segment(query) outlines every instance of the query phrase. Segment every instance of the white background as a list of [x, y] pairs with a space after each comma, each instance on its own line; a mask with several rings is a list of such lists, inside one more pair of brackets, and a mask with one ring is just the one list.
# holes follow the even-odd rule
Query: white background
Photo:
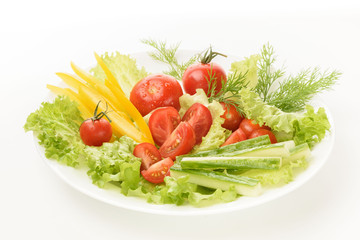
[[[360, 8], [357, 1], [271, 1], [168, 1], [38, 1], [0, 1], [0, 83], [1, 123], [0, 146], [1, 150], [0, 181], [0, 239], [206, 239], [360, 239], [360, 156], [359, 152], [360, 86]], [[290, 73], [311, 66], [341, 70], [344, 74], [334, 90], [322, 95], [335, 120], [336, 136], [335, 148], [327, 162], [317, 175], [299, 189], [279, 199], [254, 208], [230, 213], [206, 216], [184, 217], [152, 215], [113, 207], [88, 197], [74, 190], [54, 174], [39, 157], [35, 149], [31, 133], [25, 134], [22, 128], [28, 115], [37, 108], [47, 95], [46, 83], [58, 83], [55, 72], [70, 71], [70, 60], [84, 67], [94, 64], [93, 52], [116, 51], [127, 53], [149, 50], [138, 40], [149, 37], [174, 43], [181, 41], [184, 49], [204, 49], [210, 45], [224, 53], [240, 56], [247, 56], [258, 51], [262, 44], [269, 42], [275, 47], [280, 62], [284, 62]]]

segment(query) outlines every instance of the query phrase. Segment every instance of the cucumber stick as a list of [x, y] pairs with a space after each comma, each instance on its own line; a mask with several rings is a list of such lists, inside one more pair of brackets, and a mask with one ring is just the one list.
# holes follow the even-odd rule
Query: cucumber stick
[[286, 164], [292, 161], [293, 161], [304, 158], [306, 159], [310, 157], [311, 155], [311, 151], [307, 143], [303, 143], [291, 149], [290, 148], [290, 153], [288, 157], [283, 158], [283, 164]]
[[273, 144], [261, 146], [251, 148], [238, 151], [224, 153], [217, 156], [228, 157], [235, 157], [233, 156], [242, 157], [287, 157], [291, 154], [290, 153], [289, 149], [292, 149], [295, 145], [293, 141], [286, 141], [288, 142], [284, 142]]
[[263, 135], [265, 136], [261, 136], [254, 138], [250, 139], [239, 142], [221, 147], [217, 149], [205, 151], [200, 152], [192, 154], [184, 155], [176, 157], [176, 158], [179, 162], [182, 158], [187, 157], [203, 157], [208, 156], [219, 155], [225, 153], [229, 153], [246, 149], [258, 146], [269, 145], [271, 143], [269, 138], [268, 135]]
[[173, 166], [170, 170], [171, 177], [178, 178], [184, 176], [189, 176], [189, 182], [206, 187], [215, 189], [228, 190], [232, 184], [235, 188], [237, 193], [246, 196], [256, 196], [260, 195], [262, 191], [260, 182], [256, 179], [254, 179], [242, 176], [231, 175], [220, 172], [203, 170], [199, 170], [183, 169]]
[[282, 157], [184, 157], [180, 162], [182, 169], [278, 169], [281, 167]]

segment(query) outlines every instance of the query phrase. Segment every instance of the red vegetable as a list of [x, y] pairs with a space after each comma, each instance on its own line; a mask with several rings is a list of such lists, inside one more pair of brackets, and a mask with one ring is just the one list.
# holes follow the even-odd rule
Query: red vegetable
[[212, 52], [211, 48], [207, 51], [206, 51], [200, 62], [192, 65], [187, 68], [184, 73], [182, 79], [185, 92], [191, 95], [195, 94], [197, 89], [202, 88], [208, 96], [210, 95], [209, 90], [209, 84], [211, 80], [211, 84], [210, 89], [213, 88], [215, 89], [215, 95], [221, 90], [223, 82], [225, 83], [227, 80], [226, 73], [223, 68], [219, 65], [211, 62], [214, 57], [218, 55], [225, 56], [225, 55], [216, 52]]
[[228, 145], [245, 140], [247, 139], [246, 135], [245, 134], [242, 130], [242, 129], [238, 128], [240, 129], [238, 129], [229, 136], [228, 139], [220, 146], [224, 146]]
[[154, 183], [162, 183], [164, 180], [165, 176], [169, 176], [170, 174], [170, 168], [174, 163], [172, 159], [170, 158], [166, 158], [152, 165], [146, 170], [142, 170], [141, 173], [144, 178], [148, 181]]
[[181, 121], [181, 118], [178, 112], [175, 108], [171, 107], [163, 107], [165, 108], [160, 108], [155, 110], [151, 115], [149, 119], [149, 123], [148, 123], [151, 133], [156, 144], [160, 146], [162, 145]]
[[133, 155], [137, 157], [142, 159], [141, 167], [140, 170], [144, 170], [148, 169], [151, 165], [161, 160], [161, 156], [158, 150], [153, 144], [147, 143], [141, 143], [135, 147], [133, 151]]
[[202, 139], [202, 137], [206, 136], [212, 124], [212, 116], [208, 108], [204, 106], [205, 105], [199, 103], [195, 103], [187, 110], [182, 119], [184, 121], [189, 123], [192, 127], [195, 133], [196, 143], [197, 144], [201, 143]]
[[221, 104], [223, 108], [225, 111], [223, 115], [220, 116], [225, 119], [224, 123], [221, 126], [229, 130], [234, 131], [239, 128], [239, 126], [243, 118], [233, 105], [230, 104], [226, 105], [225, 103], [221, 102]]
[[191, 151], [191, 150], [194, 146], [196, 141], [195, 138], [195, 134], [193, 129], [189, 123], [187, 122], [181, 122], [178, 126], [160, 148], [159, 151], [162, 157], [167, 158], [165, 157], [169, 157], [174, 160], [175, 160], [177, 156], [185, 154]]
[[262, 128], [255, 130], [254, 130], [249, 137], [249, 138], [253, 138], [258, 137], [264, 135], [268, 135], [270, 139], [271, 143], [277, 143], [277, 140], [275, 136], [270, 130], [266, 129], [260, 129]]
[[174, 78], [170, 76], [162, 74], [157, 74], [155, 75], [150, 75], [139, 81], [133, 88], [130, 94], [130, 100], [143, 116], [147, 115], [149, 113], [153, 110], [160, 107], [171, 106], [178, 110], [180, 110], [179, 97], [183, 95], [182, 89], [178, 81]]

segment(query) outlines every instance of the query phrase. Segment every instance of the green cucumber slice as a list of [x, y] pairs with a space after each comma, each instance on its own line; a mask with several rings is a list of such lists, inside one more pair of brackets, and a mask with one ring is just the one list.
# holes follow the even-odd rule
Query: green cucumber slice
[[187, 157], [203, 157], [207, 156], [218, 155], [229, 152], [229, 153], [255, 147], [257, 146], [270, 145], [270, 140], [267, 134], [263, 136], [260, 136], [255, 138], [249, 139], [239, 142], [221, 147], [217, 149], [199, 152], [197, 153], [184, 155], [176, 157], [176, 160], [180, 161], [182, 158]]
[[182, 169], [278, 169], [281, 167], [282, 159], [281, 157], [184, 157], [180, 162]]
[[256, 196], [260, 195], [262, 191], [260, 182], [258, 180], [242, 176], [238, 176], [226, 174], [221, 172], [202, 170], [197, 170], [183, 169], [173, 166], [170, 170], [170, 175], [175, 178], [178, 178], [184, 176], [189, 176], [189, 182], [206, 187], [216, 189], [228, 190], [232, 184], [235, 188], [237, 193], [246, 196]]

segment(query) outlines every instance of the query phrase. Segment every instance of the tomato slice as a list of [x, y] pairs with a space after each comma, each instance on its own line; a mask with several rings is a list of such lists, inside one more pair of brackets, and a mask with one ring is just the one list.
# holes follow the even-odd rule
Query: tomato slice
[[137, 157], [142, 159], [140, 170], [144, 170], [148, 169], [151, 165], [161, 160], [162, 158], [158, 150], [153, 144], [147, 143], [141, 143], [135, 147], [133, 151], [133, 155]]
[[270, 130], [266, 129], [256, 129], [258, 130], [253, 131], [249, 137], [249, 138], [253, 138], [258, 137], [264, 135], [268, 135], [270, 139], [271, 143], [277, 143], [277, 140], [275, 136]]
[[141, 173], [144, 178], [148, 181], [152, 183], [162, 183], [164, 180], [165, 176], [169, 176], [170, 174], [170, 168], [174, 163], [172, 159], [170, 158], [166, 158], [152, 165], [146, 170], [142, 170]]
[[259, 124], [255, 124], [254, 125], [253, 120], [249, 119], [243, 119], [238, 127], [241, 128], [248, 138], [250, 136], [252, 132], [258, 129], [263, 129], [272, 130], [269, 127], [265, 126], [266, 125], [260, 126]]
[[165, 107], [157, 109], [151, 114], [151, 115], [149, 119], [149, 123], [148, 123], [151, 133], [156, 144], [160, 146], [163, 144], [180, 122], [181, 118], [177, 110], [173, 107]]
[[202, 139], [202, 137], [206, 136], [212, 124], [212, 116], [208, 108], [204, 106], [205, 105], [199, 103], [195, 103], [187, 110], [182, 119], [184, 121], [189, 123], [192, 127], [195, 133], [196, 143], [197, 144], [201, 143]]
[[160, 148], [159, 151], [162, 157], [167, 158], [165, 157], [169, 157], [174, 160], [175, 160], [177, 156], [185, 154], [191, 151], [195, 144], [195, 134], [193, 129], [189, 123], [187, 122], [181, 122], [178, 126]]
[[228, 105], [222, 102], [220, 103], [225, 111], [224, 114], [220, 116], [225, 119], [224, 124], [223, 122], [222, 127], [232, 131], [236, 131], [236, 129], [238, 129], [240, 124], [243, 119], [243, 118], [240, 114], [236, 109], [234, 105], [228, 104]]
[[246, 135], [245, 134], [242, 130], [243, 129], [238, 128], [236, 131], [231, 134], [228, 138], [221, 146], [225, 146], [228, 145], [245, 140], [247, 139]]

